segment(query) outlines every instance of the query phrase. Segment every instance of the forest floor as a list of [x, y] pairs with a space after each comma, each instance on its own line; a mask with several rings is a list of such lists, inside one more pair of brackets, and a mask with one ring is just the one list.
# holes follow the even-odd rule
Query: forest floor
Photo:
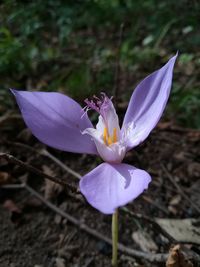
[[[111, 216], [103, 215], [88, 205], [80, 193], [71, 191], [67, 186], [61, 186], [39, 176], [35, 173], [27, 170], [26, 166], [21, 166], [3, 157], [1, 153], [0, 164], [0, 219], [0, 267], [87, 267], [91, 266], [100, 267], [111, 266], [111, 247], [104, 238], [111, 238]], [[133, 256], [127, 251], [119, 253], [119, 267], [138, 266], [166, 266], [166, 255], [175, 244], [184, 244], [184, 254], [177, 250], [179, 260], [172, 258], [169, 267], [182, 266], [198, 266], [198, 257], [200, 257], [199, 226], [198, 218], [200, 207], [200, 183], [199, 142], [200, 132], [197, 130], [182, 128], [169, 122], [161, 121], [146, 142], [128, 153], [123, 161], [150, 172], [153, 179], [147, 191], [124, 209], [119, 209], [119, 241], [129, 249], [139, 252], [139, 256]], [[35, 167], [47, 174], [54, 177], [60, 177], [71, 184], [78, 186], [78, 179], [61, 167], [55, 160], [59, 160], [82, 176], [100, 163], [98, 158], [91, 156], [67, 153], [47, 148], [37, 141], [24, 126], [20, 117], [14, 113], [9, 113], [1, 118], [0, 125], [1, 136], [0, 151], [12, 155], [19, 160]], [[151, 258], [161, 253], [165, 257], [157, 262]], [[161, 223], [169, 223], [168, 227], [158, 228]], [[170, 227], [172, 219], [177, 219], [176, 224]], [[95, 229], [95, 234], [88, 233], [87, 229]], [[191, 226], [184, 227], [186, 221], [190, 222]], [[182, 255], [185, 261], [184, 265], [180, 263]], [[40, 152], [49, 150], [46, 156]], [[48, 207], [49, 202], [54, 204], [53, 208]], [[63, 211], [65, 215], [61, 216], [58, 211]], [[74, 224], [69, 218], [76, 219]], [[83, 225], [87, 225], [86, 232]]]

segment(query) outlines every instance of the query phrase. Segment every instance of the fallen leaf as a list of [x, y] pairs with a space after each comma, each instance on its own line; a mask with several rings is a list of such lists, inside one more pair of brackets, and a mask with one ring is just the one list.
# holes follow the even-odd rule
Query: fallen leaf
[[173, 215], [177, 215], [178, 211], [178, 209], [173, 206], [169, 205], [168, 208], [168, 209]]
[[132, 237], [132, 238], [136, 244], [138, 244], [142, 250], [143, 251], [148, 252], [152, 251], [154, 252], [158, 250], [158, 248], [156, 244], [148, 233], [143, 231], [138, 230], [138, 231], [133, 232]]
[[[49, 200], [52, 199], [58, 195], [62, 190], [63, 189], [61, 185], [47, 179], [45, 179], [44, 193], [45, 199]], [[45, 165], [43, 165], [43, 171], [47, 174], [51, 176], [55, 176], [54, 172], [47, 166]]]
[[179, 204], [181, 200], [181, 195], [177, 195], [173, 196], [169, 203], [170, 205], [174, 206]]
[[56, 261], [56, 267], [66, 267], [65, 262], [65, 260], [63, 258], [57, 257], [55, 261]]
[[172, 236], [179, 242], [194, 243], [200, 245], [200, 233], [199, 220], [197, 219], [190, 219], [192, 218], [186, 219], [163, 219], [157, 218], [156, 221], [164, 230]]
[[193, 267], [193, 266], [192, 262], [188, 259], [187, 258], [183, 251], [182, 252], [181, 247], [178, 243], [178, 245], [175, 245], [174, 247], [170, 249], [168, 258], [166, 263], [166, 267]]

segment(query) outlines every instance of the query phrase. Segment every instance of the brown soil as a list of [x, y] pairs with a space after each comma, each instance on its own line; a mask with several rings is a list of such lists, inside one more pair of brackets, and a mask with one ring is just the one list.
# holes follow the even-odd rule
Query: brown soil
[[[85, 267], [89, 266], [102, 267], [110, 266], [111, 252], [111, 247], [104, 242], [96, 239], [70, 223], [42, 204], [24, 189], [0, 189], [0, 267]], [[200, 170], [199, 157], [200, 157], [198, 144], [199, 132], [188, 129], [172, 128], [170, 124], [160, 123], [145, 143], [128, 153], [124, 161], [149, 172], [152, 176], [153, 180], [148, 190], [135, 201], [129, 204], [128, 208], [132, 211], [146, 215], [150, 217], [184, 218], [197, 217], [198, 213], [185, 198], [181, 196], [168, 177], [168, 173], [173, 177], [180, 188], [192, 201], [200, 206], [200, 195], [198, 191]], [[19, 159], [47, 172], [53, 176], [59, 176], [70, 181], [77, 182], [72, 176], [66, 173], [57, 165], [47, 158], [21, 147], [14, 146], [14, 142], [20, 142], [38, 150], [43, 146], [22, 128], [21, 122], [16, 121], [14, 130], [9, 128], [7, 123], [1, 129], [1, 151], [10, 153]], [[72, 193], [65, 189], [51, 187], [46, 193], [49, 200], [68, 213], [84, 222], [104, 235], [110, 237], [111, 217], [101, 214], [85, 203], [81, 195]], [[120, 210], [120, 217], [119, 238], [122, 243], [131, 248], [141, 250], [140, 246], [133, 241], [132, 234], [139, 229], [148, 233], [157, 246], [156, 252], [168, 252], [170, 247], [171, 243], [149, 224], [143, 221], [134, 219], [129, 215]], [[42, 179], [15, 165], [2, 160], [0, 163], [1, 169], [0, 173], [7, 173], [11, 174], [9, 184], [19, 182], [19, 179], [26, 179], [29, 185], [42, 194], [47, 187]], [[56, 151], [48, 148], [54, 155], [80, 174], [84, 174], [100, 163], [100, 160], [91, 156], [78, 155]], [[165, 266], [165, 264], [151, 264], [141, 259], [130, 258], [119, 253], [119, 266]], [[15, 213], [9, 208], [5, 208], [5, 200], [10, 200], [20, 211]], [[195, 251], [198, 251], [198, 247], [194, 245]]]

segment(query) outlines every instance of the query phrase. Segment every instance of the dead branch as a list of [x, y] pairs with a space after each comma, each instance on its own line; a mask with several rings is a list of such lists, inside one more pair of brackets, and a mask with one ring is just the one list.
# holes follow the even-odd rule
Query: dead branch
[[59, 184], [64, 186], [70, 189], [71, 191], [76, 192], [77, 192], [77, 187], [73, 185], [66, 182], [67, 181], [57, 177], [53, 177], [43, 172], [30, 165], [27, 163], [25, 163], [11, 155], [6, 153], [0, 153], [0, 158], [3, 158], [10, 162], [14, 163], [26, 170], [31, 172], [39, 176], [52, 181]]
[[48, 150], [43, 149], [41, 152], [42, 155], [46, 156], [56, 163], [63, 169], [74, 176], [75, 177], [79, 179], [81, 179], [81, 175], [70, 168], [63, 163], [58, 159], [52, 155], [52, 154], [47, 151]]
[[37, 150], [25, 144], [24, 144], [17, 142], [7, 142], [7, 144], [13, 145], [19, 147], [20, 147], [33, 152], [40, 155], [45, 156], [52, 160], [53, 161], [64, 170], [71, 174], [75, 177], [79, 179], [81, 179], [81, 175], [70, 168], [62, 162], [57, 158], [50, 153], [45, 149]]

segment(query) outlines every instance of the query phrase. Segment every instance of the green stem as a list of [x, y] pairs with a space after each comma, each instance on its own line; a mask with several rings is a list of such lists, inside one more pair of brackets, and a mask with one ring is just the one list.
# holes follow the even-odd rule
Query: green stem
[[115, 212], [112, 216], [112, 265], [113, 267], [117, 267], [117, 261], [118, 245], [118, 211], [117, 208]]

